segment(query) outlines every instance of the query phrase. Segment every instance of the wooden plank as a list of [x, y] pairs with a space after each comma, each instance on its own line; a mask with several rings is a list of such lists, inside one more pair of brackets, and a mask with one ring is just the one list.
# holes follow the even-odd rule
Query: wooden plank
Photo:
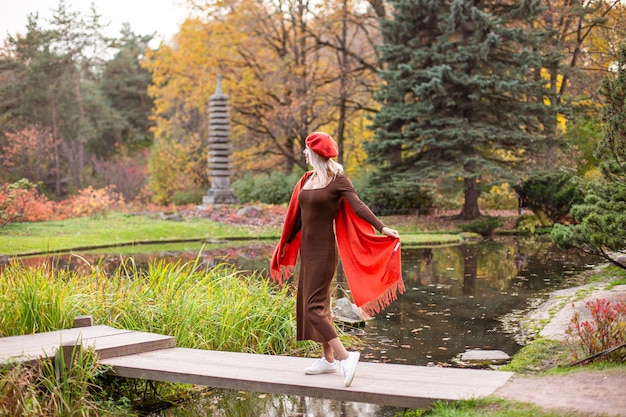
[[0, 362], [4, 362], [15, 357], [34, 358], [46, 356], [54, 356], [55, 349], [62, 344], [75, 341], [80, 337], [83, 339], [89, 339], [114, 334], [120, 334], [127, 333], [129, 330], [122, 330], [113, 328], [109, 326], [99, 325], [90, 327], [66, 329], [48, 332], [6, 337], [0, 339]]
[[80, 315], [82, 316], [77, 316], [74, 318], [74, 322], [73, 326], [74, 328], [83, 327], [88, 327], [93, 326], [93, 316], [91, 315]]
[[102, 360], [103, 364], [112, 366], [113, 373], [118, 376], [184, 383], [250, 391], [325, 398], [335, 400], [382, 404], [393, 406], [415, 408], [426, 407], [434, 400], [454, 400], [475, 398], [490, 395], [510, 378], [513, 373], [487, 370], [475, 370], [361, 362], [358, 366], [356, 377], [351, 387], [345, 387], [340, 373], [320, 375], [305, 375], [303, 369], [311, 364], [312, 359], [281, 356], [263, 355], [178, 348], [174, 348], [135, 355]]
[[57, 331], [0, 338], [0, 363], [12, 360], [32, 361], [42, 357], [54, 357], [59, 346], [66, 344], [70, 344], [80, 341], [83, 347], [93, 347], [99, 354], [101, 358], [108, 358], [113, 356], [139, 353], [157, 349], [170, 348], [175, 346], [175, 338], [171, 336], [166, 336], [150, 333], [129, 331], [101, 325], [97, 326], [67, 329]]
[[[166, 336], [157, 334], [141, 332], [129, 332], [129, 333], [106, 336], [93, 339], [93, 345], [98, 354], [100, 359], [105, 359], [119, 356], [132, 355], [155, 350], [173, 348], [176, 344], [176, 339], [172, 336]], [[91, 344], [92, 339], [86, 342]]]

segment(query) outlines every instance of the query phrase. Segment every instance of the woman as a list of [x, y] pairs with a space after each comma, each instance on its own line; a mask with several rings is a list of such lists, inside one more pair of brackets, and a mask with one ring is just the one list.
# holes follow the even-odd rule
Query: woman
[[[321, 343], [323, 357], [304, 370], [306, 374], [334, 373], [340, 368], [343, 374], [345, 387], [351, 385], [361, 353], [347, 351], [337, 336], [330, 311], [330, 285], [338, 263], [338, 249], [354, 301], [366, 316], [378, 312], [396, 297], [396, 291], [405, 291], [401, 276], [398, 232], [385, 226], [358, 197], [350, 181], [343, 172], [343, 167], [332, 159], [338, 155], [337, 143], [326, 133], [313, 131], [306, 139], [306, 147], [303, 152], [306, 161], [314, 170], [307, 172], [295, 186], [288, 209], [280, 240], [273, 254], [270, 271], [273, 278], [281, 283], [290, 277], [300, 253], [300, 266], [297, 294], [297, 340], [313, 340]], [[384, 235], [378, 235], [373, 231], [372, 226]]]

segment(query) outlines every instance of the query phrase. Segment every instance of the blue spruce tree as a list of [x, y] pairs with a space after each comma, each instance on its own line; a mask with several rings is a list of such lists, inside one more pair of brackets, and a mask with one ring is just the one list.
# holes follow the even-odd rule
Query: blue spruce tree
[[478, 205], [480, 177], [511, 178], [534, 153], [540, 151], [548, 128], [553, 125], [554, 114], [546, 104], [546, 82], [541, 77], [541, 69], [548, 58], [541, 51], [542, 44], [550, 42], [550, 34], [531, 29], [533, 19], [539, 11], [539, 2], [535, 0], [488, 1], [468, 0], [390, 0], [394, 8], [393, 19], [380, 21], [385, 43], [381, 48], [382, 86], [377, 97], [382, 106], [372, 121], [376, 139], [367, 146], [370, 161], [379, 167], [380, 182], [389, 181], [389, 187], [412, 185], [433, 187], [462, 179], [464, 190], [464, 204], [459, 218], [474, 219], [481, 215]]

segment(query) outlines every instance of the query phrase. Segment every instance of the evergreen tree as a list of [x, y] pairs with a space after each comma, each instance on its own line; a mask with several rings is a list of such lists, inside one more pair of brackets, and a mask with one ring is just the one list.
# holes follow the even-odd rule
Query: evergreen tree
[[5, 49], [0, 56], [0, 115], [0, 131], [18, 130], [35, 125], [51, 127], [53, 123], [51, 112], [51, 103], [56, 81], [64, 71], [65, 66], [61, 57], [51, 51], [50, 44], [55, 35], [52, 31], [43, 29], [38, 25], [38, 18], [35, 14], [28, 16], [27, 33], [23, 36], [16, 37], [8, 36]]
[[[5, 132], [16, 132], [34, 128], [52, 132], [53, 140], [57, 145], [51, 150], [57, 165], [44, 177], [28, 179], [34, 182], [42, 182], [47, 192], [54, 191], [58, 197], [61, 193], [61, 183], [66, 168], [61, 154], [61, 148], [58, 144], [64, 133], [61, 127], [61, 121], [67, 117], [66, 110], [70, 107], [64, 100], [72, 94], [63, 81], [67, 66], [62, 57], [52, 50], [51, 46], [56, 34], [48, 29], [39, 27], [37, 14], [28, 16], [27, 32], [24, 36], [8, 37], [7, 46], [0, 59], [0, 149], [9, 143]], [[12, 174], [7, 167], [2, 174], [3, 179], [11, 178]], [[24, 167], [17, 167], [16, 172], [22, 172]]]
[[[126, 144], [132, 149], [142, 149], [150, 145], [152, 136], [149, 130], [152, 124], [149, 119], [153, 104], [146, 91], [151, 79], [150, 73], [139, 65], [149, 38], [133, 35], [129, 28], [125, 28], [118, 44], [112, 45], [112, 41], [103, 35], [104, 26], [100, 24], [100, 16], [94, 7], [86, 17], [70, 9], [64, 0], [60, 0], [52, 18], [45, 27], [41, 26], [38, 15], [29, 15], [25, 35], [8, 36], [5, 47], [0, 53], [0, 151], [8, 142], [8, 135], [20, 131], [31, 132], [34, 128], [43, 138], [50, 132], [55, 147], [49, 151], [54, 154], [55, 166], [40, 178], [28, 178], [32, 181], [41, 181], [46, 193], [53, 193], [60, 197], [93, 181], [93, 159], [112, 155], [115, 143]], [[10, 178], [15, 174], [29, 171], [17, 166], [12, 173], [8, 168], [0, 173], [1, 178]], [[105, 61], [114, 49], [120, 51], [112, 60]]]
[[59, 197], [66, 191], [81, 188], [88, 172], [87, 166], [89, 155], [85, 155], [85, 147], [98, 140], [99, 124], [108, 117], [108, 108], [97, 86], [97, 77], [101, 72], [102, 57], [109, 41], [101, 34], [104, 28], [99, 22], [100, 17], [94, 8], [86, 18], [69, 7], [64, 0], [60, 0], [46, 29], [40, 27], [38, 14], [28, 16], [27, 33], [23, 36], [10, 36], [7, 42], [5, 55], [0, 58], [0, 97], [3, 101], [0, 123], [0, 133], [12, 129], [25, 129], [33, 127], [50, 130], [59, 146], [55, 148], [58, 163], [54, 184], [46, 183]]
[[141, 65], [141, 60], [152, 36], [141, 36], [133, 33], [127, 23], [121, 31], [121, 38], [113, 45], [119, 50], [112, 59], [106, 62], [100, 83], [100, 88], [107, 100], [112, 112], [112, 116], [102, 130], [101, 137], [97, 144], [98, 148], [95, 153], [101, 156], [109, 156], [115, 149], [114, 144], [126, 145], [130, 150], [139, 150], [150, 146], [153, 140], [153, 135], [150, 129], [154, 124], [150, 119], [153, 106], [153, 100], [148, 94], [148, 88], [152, 79], [149, 71]]
[[571, 213], [577, 223], [569, 226], [555, 225], [550, 237], [561, 247], [574, 247], [582, 249], [589, 253], [600, 256], [626, 270], [626, 263], [618, 257], [626, 251], [626, 170], [626, 45], [621, 46], [616, 78], [604, 77], [600, 91], [605, 100], [602, 111], [603, 135], [596, 152], [596, 156], [600, 163], [603, 179], [591, 184], [588, 188], [583, 204], [572, 207]]
[[373, 123], [377, 139], [368, 145], [369, 159], [381, 169], [382, 176], [391, 178], [395, 185], [401, 186], [409, 183], [434, 186], [441, 181], [462, 179], [464, 186], [464, 205], [459, 217], [470, 220], [480, 216], [478, 205], [478, 184], [481, 176], [491, 175], [502, 178], [521, 166], [530, 155], [540, 149], [546, 122], [550, 116], [543, 99], [544, 82], [539, 73], [542, 64], [541, 43], [549, 39], [546, 34], [528, 29], [539, 10], [537, 0], [488, 1], [466, 0], [391, 0], [394, 10], [393, 18], [380, 22], [386, 44], [381, 47], [382, 78], [384, 83], [377, 97], [382, 106]]

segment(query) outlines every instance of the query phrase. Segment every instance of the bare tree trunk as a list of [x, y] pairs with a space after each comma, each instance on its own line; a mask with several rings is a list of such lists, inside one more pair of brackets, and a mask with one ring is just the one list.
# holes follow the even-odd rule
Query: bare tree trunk
[[69, 70], [74, 81], [75, 95], [79, 113], [79, 130], [78, 128], [79, 135], [76, 139], [78, 143], [77, 168], [76, 176], [75, 180], [78, 187], [81, 188], [82, 182], [82, 174], [84, 166], [84, 139], [81, 134], [84, 130], [85, 116], [85, 110], [84, 110], [82, 94], [80, 88], [80, 75], [74, 67], [74, 64], [72, 60], [68, 60]]
[[[340, 164], [344, 165], [344, 146], [345, 138], [344, 140], [345, 132], [346, 110], [346, 102], [343, 92], [340, 99], [339, 108], [339, 117], [336, 137], [338, 146], [338, 155], [337, 160]], [[341, 83], [343, 86], [344, 82], [342, 78]]]
[[[295, 154], [293, 158], [285, 158], [285, 172], [289, 174], [291, 174], [293, 171], [295, 167]], [[286, 149], [294, 149], [295, 140], [291, 137], [287, 137], [285, 141], [285, 145]]]
[[471, 177], [467, 178], [464, 178], [464, 203], [462, 211], [458, 216], [460, 219], [467, 220], [472, 220], [477, 218], [481, 216], [478, 203], [478, 190], [477, 181], [476, 177]]
[[58, 139], [58, 128], [57, 123], [56, 104], [54, 96], [51, 101], [52, 107], [52, 123], [53, 127], [52, 134], [54, 143], [54, 147], [55, 171], [55, 185], [57, 199], [61, 197], [60, 171], [59, 150], [60, 141]]
[[383, 18], [386, 17], [385, 2], [384, 0], [368, 0], [368, 2], [376, 14], [379, 18]]
[[347, 114], [346, 105], [347, 107], [347, 79], [349, 72], [348, 63], [349, 57], [348, 57], [346, 41], [347, 37], [347, 0], [343, 1], [342, 25], [340, 41], [340, 54], [339, 56], [340, 74], [339, 104], [339, 117], [336, 137], [339, 151], [338, 160], [340, 164], [344, 164], [344, 139]]

